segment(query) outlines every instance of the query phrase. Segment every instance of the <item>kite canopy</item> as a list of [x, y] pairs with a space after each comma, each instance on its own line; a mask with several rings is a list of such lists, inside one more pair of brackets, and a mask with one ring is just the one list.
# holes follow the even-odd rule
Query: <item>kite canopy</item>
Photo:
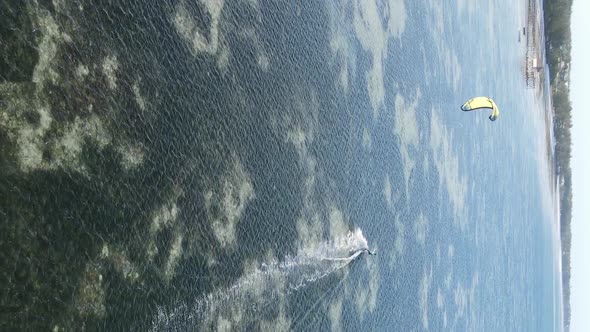
[[495, 121], [499, 116], [499, 110], [497, 106], [494, 101], [490, 98], [486, 97], [478, 97], [471, 99], [464, 103], [460, 108], [464, 111], [472, 111], [482, 109], [491, 109], [492, 111], [489, 117], [490, 121]]

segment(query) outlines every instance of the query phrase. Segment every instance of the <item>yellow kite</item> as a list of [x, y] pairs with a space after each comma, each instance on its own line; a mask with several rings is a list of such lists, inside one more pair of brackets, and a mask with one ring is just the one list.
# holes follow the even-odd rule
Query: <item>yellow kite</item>
[[495, 121], [499, 116], [499, 110], [497, 106], [494, 101], [490, 98], [486, 97], [477, 97], [472, 99], [471, 99], [464, 103], [460, 108], [464, 111], [472, 111], [480, 109], [490, 109], [493, 111], [489, 117], [490, 121]]

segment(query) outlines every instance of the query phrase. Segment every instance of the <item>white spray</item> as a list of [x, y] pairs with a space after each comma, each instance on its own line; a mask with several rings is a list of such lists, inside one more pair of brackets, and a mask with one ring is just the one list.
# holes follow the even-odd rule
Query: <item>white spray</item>
[[181, 304], [171, 310], [164, 308], [159, 308], [158, 313], [152, 320], [152, 331], [167, 330], [178, 330], [207, 329], [220, 318], [227, 319], [231, 317], [238, 323], [245, 323], [245, 320], [252, 319], [257, 311], [261, 311], [267, 306], [307, 285], [325, 277], [345, 267], [368, 248], [367, 242], [360, 229], [355, 229], [344, 236], [338, 237], [330, 241], [323, 241], [317, 245], [304, 248], [295, 256], [287, 256], [283, 261], [266, 263], [239, 278], [232, 286], [206, 295], [199, 298], [192, 304]]

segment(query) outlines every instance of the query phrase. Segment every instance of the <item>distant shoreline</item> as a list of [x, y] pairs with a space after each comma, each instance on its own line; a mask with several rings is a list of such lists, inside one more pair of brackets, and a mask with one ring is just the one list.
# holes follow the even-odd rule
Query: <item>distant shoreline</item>
[[553, 119], [553, 130], [555, 139], [554, 162], [556, 181], [556, 187], [559, 193], [559, 225], [561, 242], [563, 294], [564, 298], [564, 329], [569, 331], [569, 325], [571, 312], [569, 303], [570, 295], [570, 273], [571, 269], [570, 260], [572, 203], [572, 177], [570, 165], [571, 153], [571, 105], [569, 97], [570, 58], [571, 44], [571, 32], [570, 28], [572, 0], [555, 1], [543, 0], [542, 4], [543, 10], [543, 22], [544, 48], [549, 77], [551, 114]]

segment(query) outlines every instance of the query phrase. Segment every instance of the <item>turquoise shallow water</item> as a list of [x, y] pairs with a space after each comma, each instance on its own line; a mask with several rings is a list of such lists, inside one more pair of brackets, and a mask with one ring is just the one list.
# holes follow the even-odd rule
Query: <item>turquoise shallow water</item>
[[[525, 23], [525, 3], [447, 1], [439, 2], [369, 1], [285, 3], [269, 1], [216, 2], [203, 0], [151, 3], [3, 2], [1, 40], [11, 45], [0, 53], [0, 149], [2, 153], [0, 183], [2, 275], [1, 327], [8, 329], [171, 330], [559, 330], [561, 325], [560, 265], [551, 169], [546, 153], [544, 100], [537, 90], [526, 89], [523, 73], [524, 45], [518, 42], [518, 29]], [[492, 96], [500, 108], [500, 120], [491, 123], [486, 112], [461, 113], [462, 101], [477, 95]], [[377, 256], [366, 256], [365, 249], [377, 250]]]

